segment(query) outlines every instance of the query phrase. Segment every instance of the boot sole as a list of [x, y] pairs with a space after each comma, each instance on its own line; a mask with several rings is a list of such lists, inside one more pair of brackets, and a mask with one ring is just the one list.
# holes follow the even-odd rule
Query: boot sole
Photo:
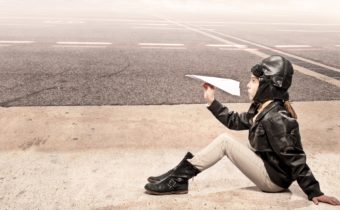
[[163, 192], [157, 192], [148, 190], [144, 191], [148, 194], [153, 195], [166, 195], [181, 194], [187, 194], [188, 192], [188, 190], [177, 191]]

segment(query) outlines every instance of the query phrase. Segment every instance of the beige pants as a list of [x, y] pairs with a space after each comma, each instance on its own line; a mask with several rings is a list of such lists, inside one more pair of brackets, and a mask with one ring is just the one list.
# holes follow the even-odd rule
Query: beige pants
[[202, 171], [210, 167], [220, 160], [226, 155], [236, 167], [246, 176], [259, 188], [263, 191], [268, 192], [279, 192], [284, 190], [284, 188], [279, 187], [271, 181], [265, 168], [263, 160], [258, 156], [248, 147], [244, 145], [232, 138], [226, 134], [222, 134], [215, 139], [206, 147], [197, 153], [189, 162]]

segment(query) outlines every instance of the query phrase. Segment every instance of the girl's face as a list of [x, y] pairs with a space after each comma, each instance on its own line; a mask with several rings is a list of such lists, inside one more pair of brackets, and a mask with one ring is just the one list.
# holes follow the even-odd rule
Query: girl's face
[[252, 74], [250, 80], [247, 85], [248, 91], [248, 95], [250, 100], [252, 101], [258, 89], [259, 85], [259, 79], [253, 75]]

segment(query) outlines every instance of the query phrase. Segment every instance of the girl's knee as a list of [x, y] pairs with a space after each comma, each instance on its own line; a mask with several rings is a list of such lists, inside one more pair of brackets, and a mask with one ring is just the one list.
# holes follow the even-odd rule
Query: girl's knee
[[225, 140], [226, 141], [232, 139], [231, 136], [225, 133], [221, 133], [223, 134], [220, 134], [217, 138], [221, 140]]
[[236, 142], [236, 140], [228, 134], [224, 133], [220, 134], [216, 139], [216, 140], [221, 142], [224, 143], [232, 143]]
[[239, 143], [229, 135], [224, 133], [222, 134], [221, 134], [214, 140], [214, 144], [220, 145], [220, 147], [226, 154], [228, 149], [229, 150], [238, 146]]

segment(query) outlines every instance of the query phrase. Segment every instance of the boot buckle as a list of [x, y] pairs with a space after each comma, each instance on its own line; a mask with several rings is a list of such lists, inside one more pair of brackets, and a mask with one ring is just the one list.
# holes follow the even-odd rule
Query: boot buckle
[[168, 185], [170, 188], [171, 189], [176, 185], [176, 181], [175, 181], [172, 179], [170, 179]]

